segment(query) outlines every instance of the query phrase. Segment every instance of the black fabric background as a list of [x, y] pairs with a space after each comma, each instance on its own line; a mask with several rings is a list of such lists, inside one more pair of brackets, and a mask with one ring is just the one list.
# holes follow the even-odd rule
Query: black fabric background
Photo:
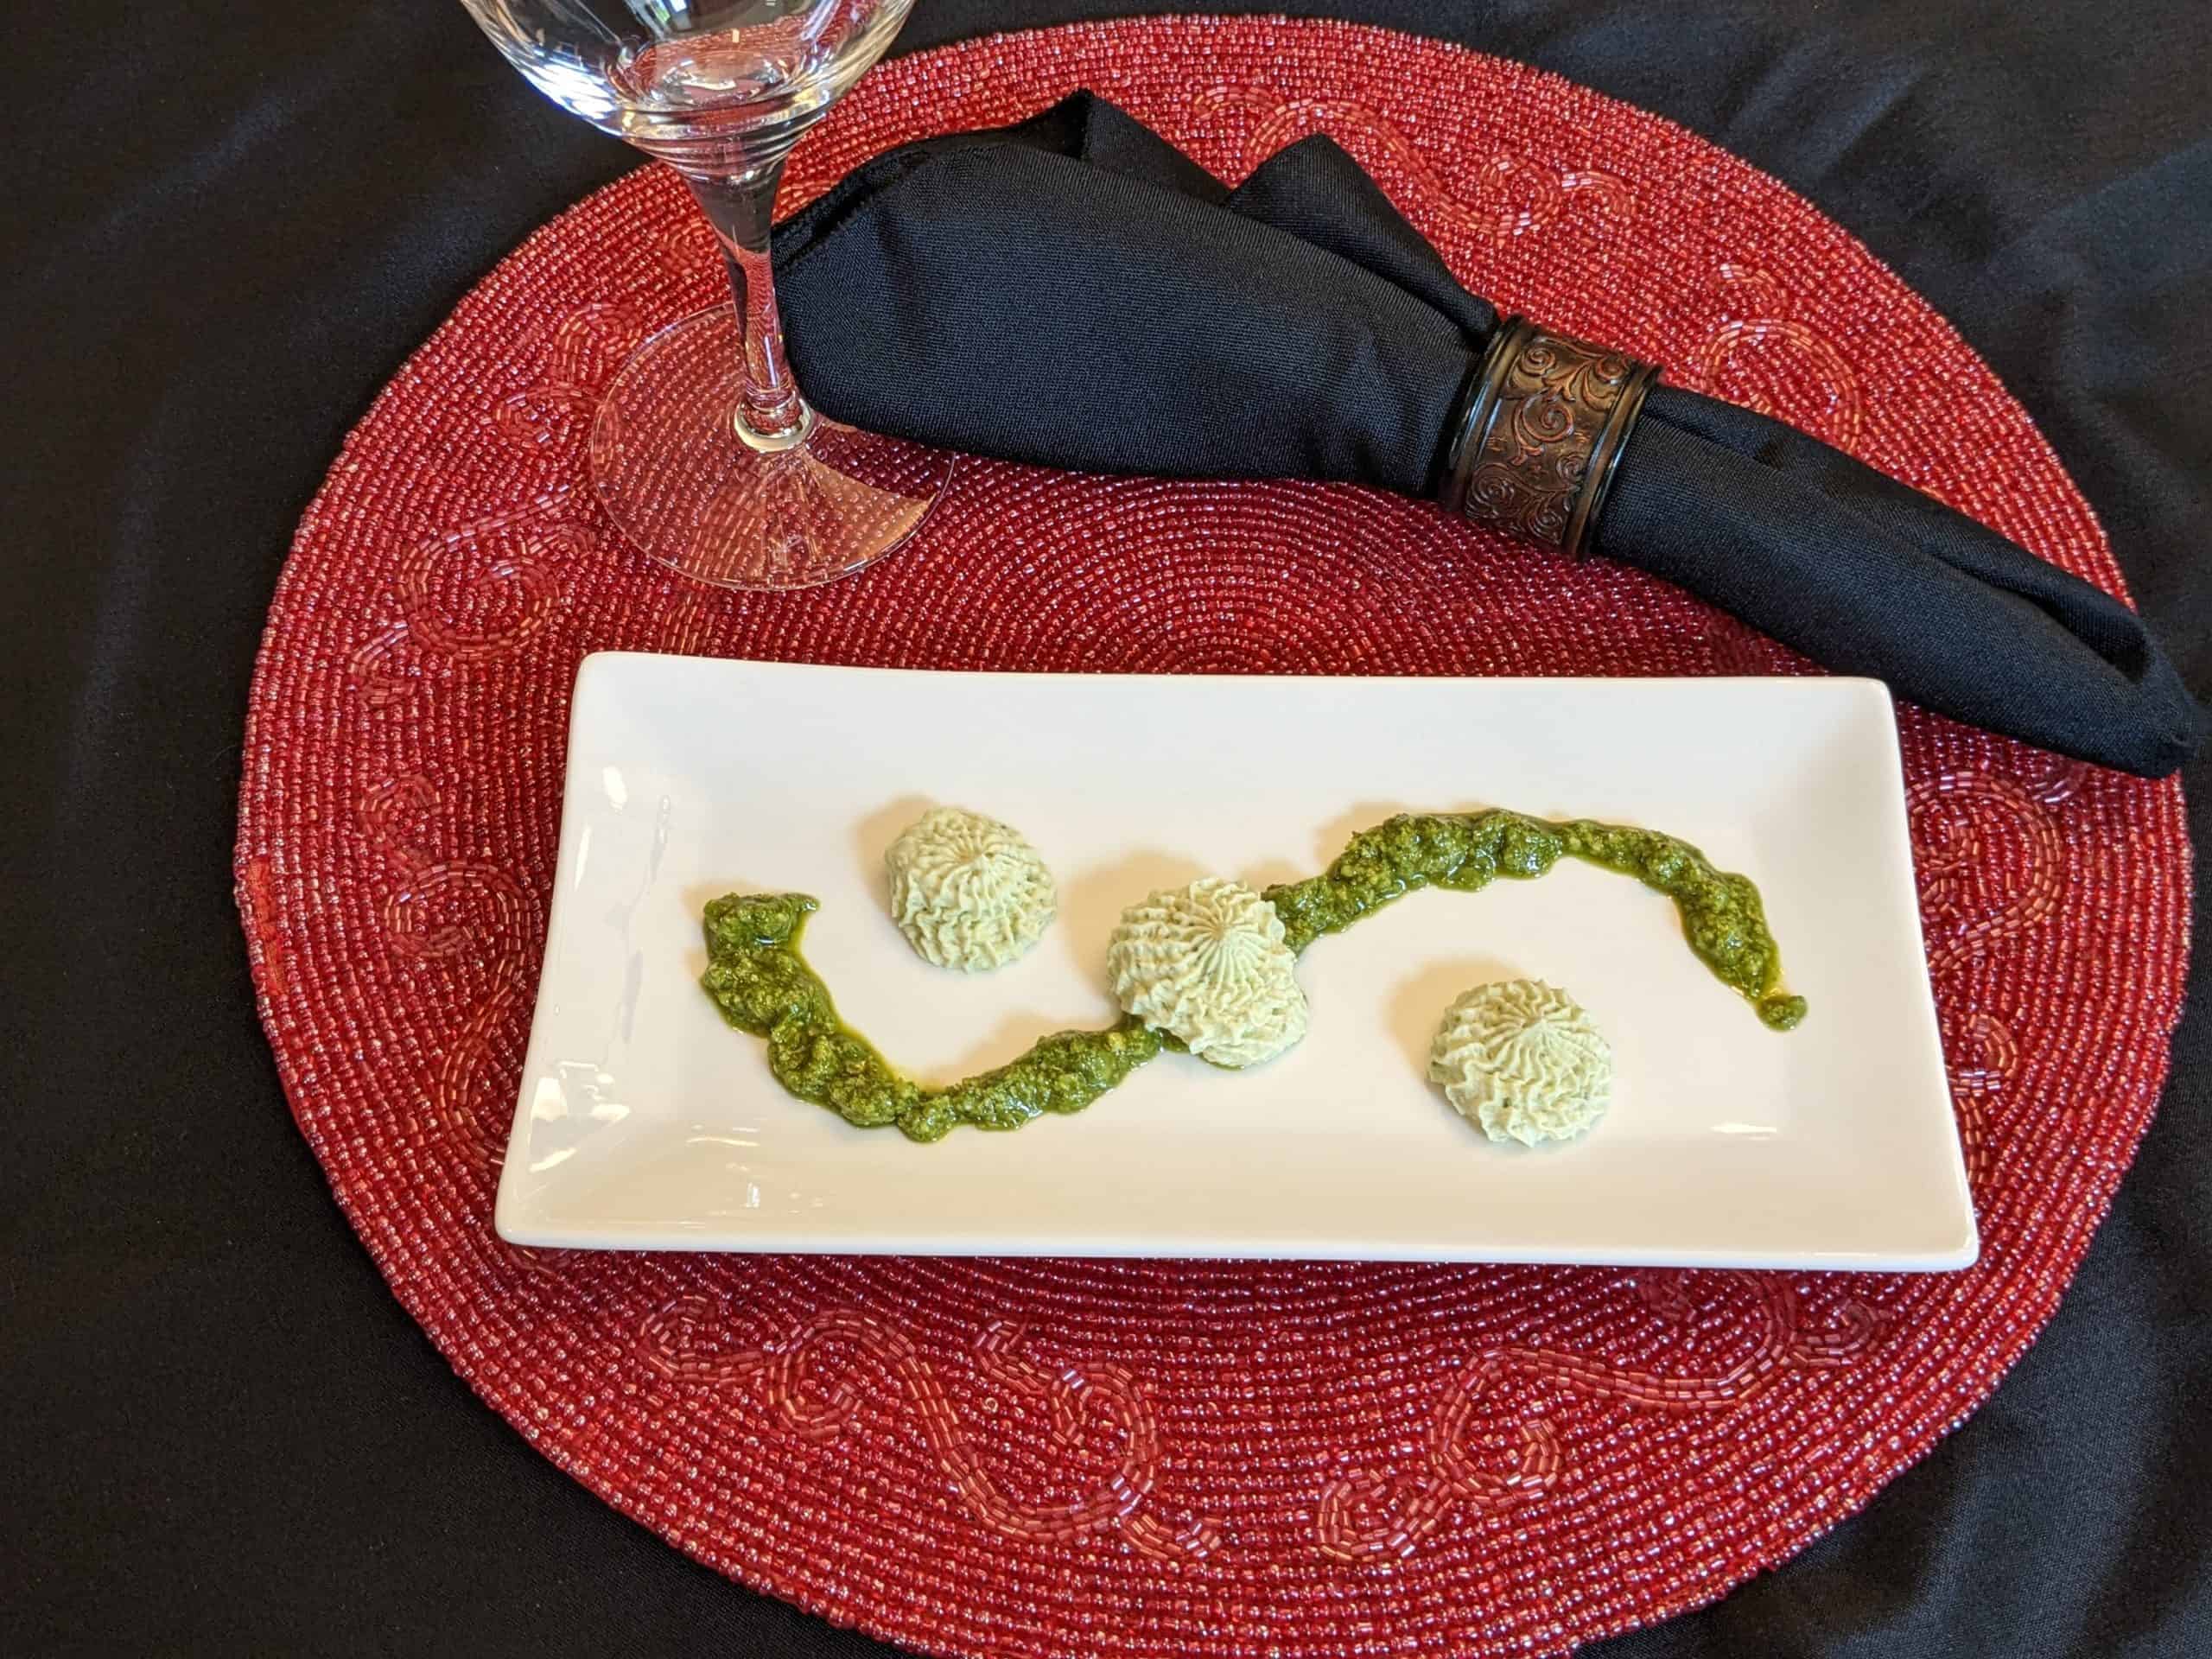
[[[0, 747], [6, 807], [0, 819], [0, 1649], [10, 1653], [874, 1654], [879, 1646], [724, 1583], [574, 1486], [474, 1399], [385, 1292], [291, 1126], [256, 1020], [228, 887], [239, 728], [255, 639], [292, 527], [347, 427], [469, 283], [537, 224], [633, 162], [524, 88], [448, 0], [10, 7], [11, 168], [0, 213]], [[1531, 1], [1472, 6], [1343, 0], [1324, 8], [1533, 61], [1674, 118], [1783, 177], [1866, 240], [1960, 326], [2029, 407], [2105, 517], [2132, 584], [2201, 697], [2212, 690], [2212, 16], [2198, 0]], [[1593, 1650], [1602, 1655], [2177, 1655], [2212, 1651], [2212, 1030], [2202, 967], [2162, 1114], [2057, 1319], [1988, 1406], [1862, 1516], [1716, 1607]], [[903, 47], [1131, 7], [921, 0]], [[2198, 844], [2212, 845], [2212, 759], [2188, 774]]]

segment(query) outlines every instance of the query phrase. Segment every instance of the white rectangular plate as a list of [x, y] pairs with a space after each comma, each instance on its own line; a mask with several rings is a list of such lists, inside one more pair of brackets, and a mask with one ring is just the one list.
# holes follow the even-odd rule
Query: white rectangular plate
[[[601, 653], [583, 664], [575, 694], [551, 931], [496, 1216], [500, 1236], [523, 1245], [671, 1249], [1395, 1259], [1895, 1269], [1957, 1268], [1978, 1247], [1923, 954], [1893, 712], [1878, 683], [1847, 679], [1455, 680], [1014, 676], [903, 672]], [[820, 899], [804, 946], [848, 1020], [912, 1076], [941, 1083], [1007, 1061], [1047, 1032], [1112, 1022], [1103, 953], [1124, 906], [1209, 872], [1260, 886], [1319, 871], [1352, 833], [1401, 810], [1489, 807], [1618, 821], [1680, 835], [1761, 887], [1789, 986], [1811, 1003], [1798, 1031], [1775, 1034], [1688, 951], [1671, 903], [1626, 878], [1566, 860], [1542, 880], [1415, 894], [1302, 957], [1311, 1034], [1281, 1060], [1238, 1074], [1166, 1053], [1085, 1112], [996, 1135], [961, 1128], [932, 1146], [854, 1127], [780, 1090], [758, 1039], [725, 1026], [701, 989], [702, 905], [726, 891], [801, 891]], [[1424, 1078], [1428, 1040], [1452, 998], [1480, 982], [1521, 976], [1568, 988], [1611, 1038], [1618, 1071], [1611, 1113], [1580, 1141], [1535, 1151], [1488, 1142]], [[970, 806], [1020, 828], [1059, 879], [1061, 915], [1027, 958], [984, 976], [932, 969], [911, 952], [886, 915], [882, 853], [931, 804]]]

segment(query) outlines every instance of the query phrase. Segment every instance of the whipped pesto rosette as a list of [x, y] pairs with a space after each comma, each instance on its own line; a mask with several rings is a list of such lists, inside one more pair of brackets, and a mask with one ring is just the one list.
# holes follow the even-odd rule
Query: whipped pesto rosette
[[1114, 992], [1124, 1011], [1176, 1039], [1192, 1053], [1218, 1066], [1238, 1070], [1271, 1059], [1301, 1040], [1307, 1028], [1308, 1011], [1281, 915], [1262, 895], [1230, 880], [1207, 876], [1179, 890], [1159, 892], [1126, 911], [1109, 944], [1108, 963]]
[[1058, 912], [1056, 882], [1034, 848], [1015, 830], [994, 819], [954, 806], [931, 810], [900, 835], [886, 852], [892, 918], [918, 955], [936, 965], [970, 972], [989, 971], [1013, 961], [1031, 949]]
[[1591, 1128], [1610, 1106], [1613, 1067], [1611, 1049], [1589, 1015], [1569, 995], [1541, 981], [1515, 980], [1486, 983], [1462, 995], [1449, 1008], [1432, 1046], [1429, 1073], [1455, 1109], [1495, 1141], [1513, 1141], [1529, 1146], [1574, 1138]]

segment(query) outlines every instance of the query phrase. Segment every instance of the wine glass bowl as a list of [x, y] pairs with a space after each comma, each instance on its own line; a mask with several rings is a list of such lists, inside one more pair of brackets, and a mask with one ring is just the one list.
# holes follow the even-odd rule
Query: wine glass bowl
[[549, 99], [603, 130], [675, 166], [725, 174], [783, 158], [804, 131], [874, 62], [902, 25], [912, 0], [696, 0], [690, 4], [596, 0], [462, 0], [509, 62]]
[[921, 446], [851, 429], [822, 416], [805, 404], [785, 359], [768, 248], [774, 195], [791, 149], [883, 52], [904, 21], [912, 0], [462, 0], [510, 64], [555, 103], [677, 169], [706, 215], [728, 258], [734, 302], [684, 319], [648, 340], [618, 373], [594, 419], [589, 455], [594, 493], [614, 522], [640, 550], [697, 580], [734, 588], [787, 588], [833, 580], [893, 550], [913, 533], [950, 476], [950, 457]]

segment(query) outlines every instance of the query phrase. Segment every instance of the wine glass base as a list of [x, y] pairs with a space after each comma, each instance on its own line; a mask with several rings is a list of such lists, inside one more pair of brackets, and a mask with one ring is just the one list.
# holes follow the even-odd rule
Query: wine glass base
[[856, 430], [815, 414], [804, 439], [782, 450], [757, 450], [741, 441], [733, 422], [740, 395], [743, 340], [732, 306], [696, 314], [654, 334], [625, 363], [600, 406], [590, 438], [590, 473], [598, 499], [623, 534], [644, 553], [696, 581], [737, 589], [789, 589], [814, 586], [855, 571], [912, 537], [941, 493], [953, 467], [952, 455], [918, 444]]

